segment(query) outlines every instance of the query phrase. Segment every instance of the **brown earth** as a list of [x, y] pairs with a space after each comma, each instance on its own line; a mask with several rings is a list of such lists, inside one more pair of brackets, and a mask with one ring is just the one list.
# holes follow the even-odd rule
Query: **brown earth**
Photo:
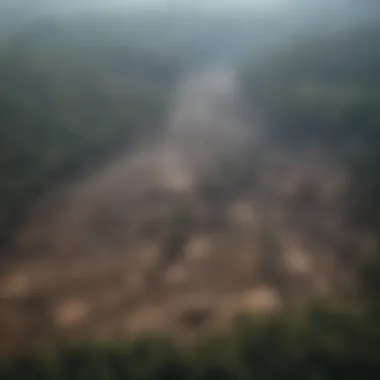
[[59, 339], [118, 338], [155, 329], [178, 333], [217, 326], [225, 326], [236, 313], [244, 311], [274, 311], [284, 307], [302, 305], [313, 296], [342, 297], [354, 284], [354, 268], [363, 253], [375, 243], [369, 237], [356, 235], [344, 224], [344, 194], [347, 178], [344, 169], [320, 152], [310, 150], [297, 156], [266, 150], [236, 115], [233, 77], [226, 74], [207, 73], [199, 78], [193, 78], [182, 87], [168, 119], [168, 135], [150, 146], [140, 146], [82, 178], [52, 191], [35, 204], [22, 228], [15, 232], [0, 270], [0, 340], [3, 350]]

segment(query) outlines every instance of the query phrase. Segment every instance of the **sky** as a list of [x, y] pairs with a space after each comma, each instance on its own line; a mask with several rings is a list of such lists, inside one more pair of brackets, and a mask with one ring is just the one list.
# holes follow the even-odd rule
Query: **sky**
[[0, 12], [2, 5], [10, 4], [14, 5], [21, 4], [21, 8], [33, 9], [39, 13], [51, 12], [56, 13], [89, 10], [116, 9], [122, 8], [129, 9], [141, 8], [152, 9], [156, 8], [161, 9], [189, 9], [215, 13], [229, 11], [253, 10], [263, 12], [271, 12], [284, 9], [288, 6], [295, 3], [307, 5], [319, 4], [319, 5], [343, 2], [348, 0], [0, 0]]
[[76, 10], [90, 8], [131, 7], [147, 7], [145, 8], [162, 7], [168, 8], [177, 7], [190, 7], [205, 10], [241, 9], [250, 8], [254, 8], [264, 10], [269, 10], [277, 7], [283, 4], [290, 3], [295, 0], [0, 0], [0, 5], [9, 4], [23, 3], [29, 7], [34, 5], [39, 8], [49, 9]]
[[43, 0], [46, 4], [51, 3], [69, 3], [85, 6], [132, 6], [155, 6], [159, 5], [170, 6], [190, 5], [200, 7], [211, 7], [215, 8], [222, 7], [231, 7], [235, 8], [240, 7], [253, 7], [270, 8], [292, 0], [75, 0], [77, 1], [69, 0], [64, 1], [62, 0], [51, 0], [49, 1]]

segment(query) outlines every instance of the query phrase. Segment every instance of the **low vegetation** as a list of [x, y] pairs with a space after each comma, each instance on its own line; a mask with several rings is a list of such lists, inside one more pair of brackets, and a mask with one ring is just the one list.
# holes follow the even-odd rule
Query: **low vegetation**
[[253, 319], [243, 316], [236, 319], [232, 329], [228, 334], [205, 337], [194, 346], [180, 347], [168, 340], [155, 337], [140, 340], [130, 344], [68, 347], [44, 354], [20, 356], [16, 359], [4, 361], [0, 373], [7, 379], [73, 379], [77, 380], [88, 379], [110, 380], [125, 379], [237, 379], [321, 379], [378, 379], [380, 368], [378, 357], [380, 346], [380, 326], [378, 317], [368, 311], [360, 313], [347, 309], [337, 309], [315, 306], [306, 313], [298, 316], [284, 314]]

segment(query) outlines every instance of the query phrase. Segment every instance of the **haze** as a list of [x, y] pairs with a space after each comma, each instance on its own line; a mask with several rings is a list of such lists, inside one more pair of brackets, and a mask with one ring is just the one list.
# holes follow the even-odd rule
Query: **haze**
[[[97, 0], [81, 0], [77, 1], [71, 0], [66, 1], [60, 0], [54, 0], [50, 1], [44, 0], [36, 0], [31, 2], [23, 0], [1, 0], [0, 5], [8, 7], [24, 7], [41, 11], [57, 12], [110, 9], [115, 8], [135, 9], [138, 8], [154, 9], [152, 8], [175, 9], [189, 9], [205, 11], [219, 12], [229, 10], [234, 10], [239, 11], [243, 10], [270, 11], [283, 8], [285, 5], [317, 3], [319, 0], [310, 1], [304, 0], [210, 0], [204, 1], [198, 0], [194, 1], [188, 0]], [[345, 0], [335, 0], [335, 2], [340, 2]]]
[[[379, 379], [380, 368], [376, 357], [368, 352], [380, 330], [378, 299], [380, 271], [380, 45], [380, 0], [141, 0], [0, 0], [0, 379], [84, 379], [251, 379], [273, 380], [284, 379]], [[164, 356], [144, 345], [98, 361], [102, 351], [82, 367], [85, 357], [78, 351], [71, 356], [71, 344], [127, 340], [158, 331], [181, 342], [221, 329], [232, 333], [230, 343], [207, 350], [190, 363], [191, 351], [175, 353], [154, 342]], [[3, 368], [2, 355], [58, 346], [63, 348], [62, 358], [34, 367], [29, 360]], [[239, 314], [271, 313], [274, 325], [238, 323], [236, 337], [233, 326]]]

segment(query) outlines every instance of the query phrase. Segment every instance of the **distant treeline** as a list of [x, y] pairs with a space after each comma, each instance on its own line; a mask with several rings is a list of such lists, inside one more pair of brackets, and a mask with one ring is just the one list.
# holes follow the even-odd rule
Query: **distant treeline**
[[338, 32], [322, 34], [316, 38], [297, 39], [293, 44], [286, 44], [271, 55], [247, 64], [241, 77], [248, 109], [259, 109], [266, 124], [266, 136], [271, 142], [290, 149], [304, 149], [310, 146], [319, 146], [333, 154], [352, 169], [352, 218], [359, 225], [378, 229], [380, 222], [380, 49], [379, 45], [380, 29], [377, 25], [370, 25], [344, 28]]
[[0, 44], [0, 234], [3, 239], [32, 200], [56, 181], [94, 164], [142, 139], [150, 138], [160, 132], [172, 88], [178, 73], [178, 65], [172, 54], [145, 50], [109, 35], [91, 30], [88, 25], [83, 24], [74, 28], [69, 24], [49, 22], [40, 22], [12, 34]]

